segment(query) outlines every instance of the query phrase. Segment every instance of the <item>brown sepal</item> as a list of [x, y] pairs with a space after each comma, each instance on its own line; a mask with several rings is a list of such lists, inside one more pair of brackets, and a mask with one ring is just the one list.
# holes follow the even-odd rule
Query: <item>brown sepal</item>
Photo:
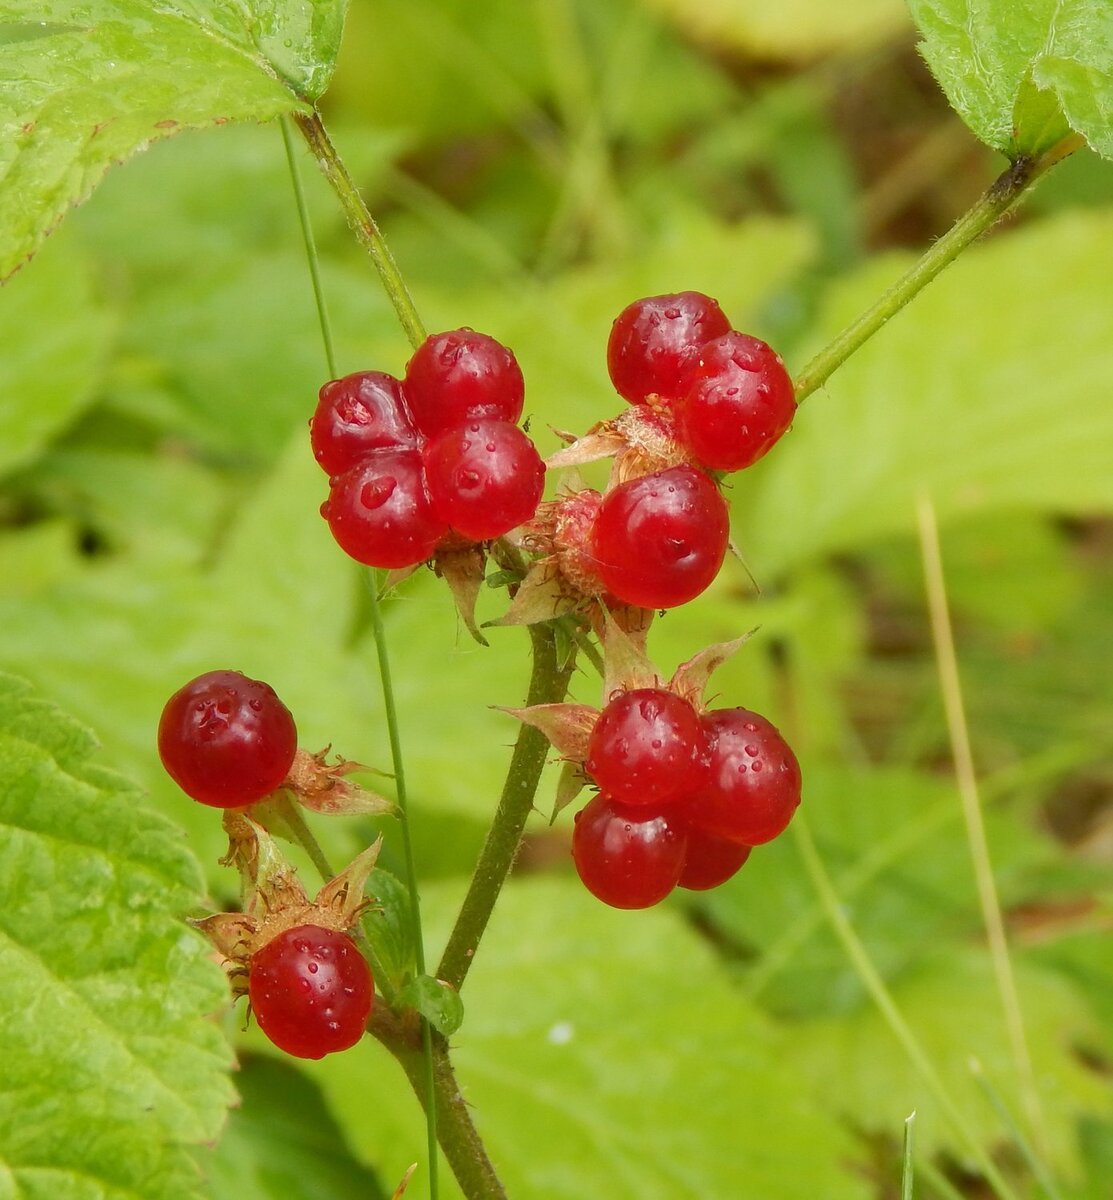
[[712, 673], [731, 658], [756, 633], [756, 627], [745, 634], [730, 641], [709, 646], [678, 667], [668, 685], [669, 689], [686, 700], [699, 712], [703, 710], [703, 697], [708, 682]]
[[477, 626], [475, 615], [477, 600], [486, 576], [486, 553], [482, 544], [463, 542], [458, 545], [450, 545], [437, 550], [433, 562], [436, 574], [444, 579], [450, 590], [458, 613], [468, 631], [477, 642], [484, 646], [489, 645]]
[[313, 811], [328, 815], [382, 815], [396, 812], [396, 807], [393, 802], [377, 793], [347, 781], [344, 776], [357, 772], [373, 771], [377, 774], [385, 774], [357, 762], [341, 759], [330, 765], [326, 761], [327, 749], [314, 754], [299, 749], [284, 784], [303, 806]]
[[561, 772], [558, 780], [553, 810], [549, 824], [553, 824], [561, 811], [575, 801], [582, 790], [591, 782], [579, 763], [572, 761], [566, 761], [562, 766]]
[[551, 703], [522, 708], [505, 708], [499, 709], [542, 732], [561, 756], [570, 760], [581, 761], [586, 757], [588, 741], [600, 714], [598, 709], [586, 705], [571, 703]]

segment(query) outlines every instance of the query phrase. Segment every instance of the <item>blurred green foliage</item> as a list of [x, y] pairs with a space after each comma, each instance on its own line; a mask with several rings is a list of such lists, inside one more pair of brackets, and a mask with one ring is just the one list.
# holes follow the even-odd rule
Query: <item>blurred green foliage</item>
[[[706, 596], [656, 623], [649, 648], [664, 675], [707, 643], [762, 629], [714, 681], [721, 703], [765, 711], [800, 749], [810, 825], [847, 913], [980, 1142], [998, 1156], [1023, 1197], [1038, 1195], [1011, 1136], [969, 1078], [974, 1055], [1014, 1112], [1021, 1106], [985, 945], [935, 675], [915, 526], [916, 497], [929, 494], [936, 508], [994, 860], [1048, 1120], [1042, 1144], [1065, 1200], [1099, 1200], [1112, 1162], [1109, 928], [1113, 814], [1113, 472], [1113, 317], [1106, 264], [1113, 260], [1113, 166], [1087, 151], [1054, 172], [1019, 217], [970, 252], [807, 401], [778, 452], [730, 485], [736, 540], [761, 592], [735, 561]], [[509, 342], [525, 369], [530, 427], [542, 450], [619, 410], [603, 361], [610, 320], [637, 295], [695, 287], [717, 296], [736, 325], [774, 341], [794, 370], [863, 307], [1003, 169], [950, 112], [916, 53], [914, 28], [892, 1], [688, 4], [679, 0], [353, 0], [324, 118], [382, 225], [429, 328], [473, 325]], [[190, 838], [218, 903], [232, 898], [218, 819], [184, 799], [159, 770], [153, 735], [163, 700], [190, 675], [224, 665], [270, 680], [296, 714], [304, 743], [384, 768], [389, 758], [367, 616], [367, 578], [338, 553], [316, 511], [325, 493], [304, 429], [326, 370], [281, 139], [274, 125], [242, 124], [170, 138], [116, 171], [0, 295], [0, 667], [24, 677], [98, 733], [103, 762], [133, 778]], [[893, 1195], [903, 1117], [919, 1110], [918, 1151], [964, 1187], [963, 1147], [893, 1041], [830, 929], [790, 838], [760, 850], [728, 886], [652, 913], [615, 913], [589, 901], [569, 873], [567, 814], [550, 830], [539, 817], [470, 978], [457, 1045], [461, 1084], [515, 1198], [731, 1196], [862, 1200]], [[496, 800], [516, 726], [491, 706], [521, 704], [528, 671], [522, 631], [495, 629], [485, 651], [460, 626], [443, 585], [425, 572], [403, 584], [386, 608], [432, 949], [444, 938]], [[425, 1146], [419, 1113], [395, 1064], [373, 1046], [306, 1067], [247, 1060], [243, 1109], [201, 1169], [212, 1197], [387, 1195]], [[302, 164], [342, 369], [403, 370], [409, 349], [373, 274], [307, 156]], [[340, 861], [368, 842], [372, 822], [317, 822], [328, 852]], [[400, 866], [395, 826], [384, 820], [384, 866]], [[574, 698], [598, 703], [597, 678], [576, 676]], [[265, 1049], [238, 1021], [228, 1029], [242, 1047]], [[1073, 71], [1053, 62], [1064, 91], [1078, 99]], [[966, 117], [989, 121], [980, 95]]]

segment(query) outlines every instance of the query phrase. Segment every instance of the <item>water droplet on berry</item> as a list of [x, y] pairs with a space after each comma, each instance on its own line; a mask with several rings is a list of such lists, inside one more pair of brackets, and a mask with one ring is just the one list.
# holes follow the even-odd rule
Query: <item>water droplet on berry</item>
[[747, 744], [744, 748], [745, 753], [752, 758], [756, 758], [759, 753], [759, 747], [753, 744]]
[[319, 964], [316, 962], [311, 962], [307, 964], [307, 969], [310, 974], [317, 974], [319, 970]]
[[360, 492], [360, 502], [366, 509], [375, 509], [381, 507], [390, 499], [397, 487], [397, 480], [392, 476], [381, 476], [365, 484]]
[[749, 732], [758, 732], [758, 726], [752, 722], [748, 722], [743, 725], [744, 729]]
[[744, 763], [740, 763], [737, 768], [737, 774], [745, 774], [747, 771], [747, 765]]
[[329, 502], [327, 500], [321, 504], [319, 508], [320, 515], [327, 520], [331, 511]]
[[760, 772], [763, 768], [763, 764], [760, 760], [756, 760], [752, 765], [752, 769], [754, 773]]
[[258, 697], [254, 697], [249, 700], [249, 706], [253, 711], [258, 712], [262, 711], [263, 707], [262, 701]]

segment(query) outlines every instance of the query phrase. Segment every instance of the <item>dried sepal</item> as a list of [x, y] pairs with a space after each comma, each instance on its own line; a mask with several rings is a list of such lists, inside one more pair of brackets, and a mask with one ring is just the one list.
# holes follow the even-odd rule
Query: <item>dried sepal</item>
[[630, 636], [613, 614], [607, 614], [602, 638], [605, 670], [603, 688], [604, 698], [608, 698], [617, 692], [659, 686], [660, 676], [645, 651], [645, 639]]
[[740, 637], [707, 647], [678, 667], [668, 685], [669, 689], [689, 702], [698, 711], [702, 710], [704, 693], [711, 675], [737, 652], [756, 632], [756, 627]]
[[598, 425], [586, 434], [545, 459], [547, 469], [553, 470], [579, 466], [613, 456], [622, 452], [626, 445], [625, 439], [613, 426], [610, 421]]
[[486, 554], [482, 545], [474, 543], [465, 543], [458, 546], [451, 546], [438, 550], [433, 559], [435, 573], [444, 579], [450, 590], [458, 613], [468, 631], [477, 642], [484, 646], [489, 645], [477, 626], [475, 613], [478, 597], [485, 580], [486, 568]]
[[324, 751], [313, 753], [298, 750], [286, 781], [286, 787], [305, 808], [326, 815], [385, 815], [397, 811], [393, 802], [377, 793], [350, 782], [343, 777], [352, 773], [372, 771], [377, 774], [385, 774], [357, 762], [341, 759], [330, 765], [326, 760], [328, 748]]
[[401, 1200], [405, 1193], [412, 1177], [417, 1170], [418, 1164], [415, 1162], [409, 1166], [403, 1175], [399, 1184], [392, 1195], [391, 1200]]
[[577, 605], [577, 599], [570, 594], [557, 566], [550, 562], [539, 561], [533, 564], [518, 588], [507, 611], [501, 616], [485, 623], [485, 627], [500, 626], [528, 625], [555, 618], [574, 611]]
[[586, 705], [571, 703], [553, 703], [521, 708], [504, 708], [500, 710], [541, 731], [560, 755], [565, 758], [581, 761], [586, 757], [588, 741], [600, 714], [598, 709]]
[[590, 782], [580, 763], [567, 760], [563, 765], [558, 780], [553, 809], [550, 820], [550, 824], [554, 823], [560, 812], [574, 802], [581, 792]]
[[377, 598], [382, 599], [417, 571], [425, 564], [419, 563], [400, 568], [395, 568], [388, 570], [383, 580], [381, 588]]

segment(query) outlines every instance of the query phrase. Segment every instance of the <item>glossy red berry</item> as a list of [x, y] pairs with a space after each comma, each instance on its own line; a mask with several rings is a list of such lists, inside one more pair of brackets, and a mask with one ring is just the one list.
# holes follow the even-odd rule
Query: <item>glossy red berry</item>
[[760, 459], [789, 428], [796, 410], [794, 387], [781, 359], [764, 341], [733, 331], [703, 346], [698, 363], [686, 377], [683, 393], [675, 405], [677, 437], [699, 463], [709, 469], [725, 471], [741, 470]]
[[611, 795], [616, 802], [632, 806], [650, 805], [658, 808], [700, 787], [707, 769], [707, 743], [700, 720], [689, 702], [664, 688], [642, 688], [620, 693], [605, 706], [591, 733], [584, 767], [602, 791]]
[[513, 353], [494, 338], [467, 328], [431, 335], [415, 352], [406, 367], [403, 390], [417, 425], [424, 434], [431, 437], [475, 418], [490, 418], [517, 423], [524, 406], [524, 379]]
[[678, 395], [685, 375], [696, 364], [700, 350], [706, 343], [728, 332], [731, 325], [715, 300], [699, 292], [689, 291], [640, 299], [628, 306], [614, 321], [608, 342], [607, 359], [610, 376], [617, 391], [630, 403], [640, 403], [653, 393], [671, 401]]
[[333, 479], [329, 498], [321, 508], [336, 541], [349, 556], [364, 564], [386, 568], [400, 568], [418, 564], [430, 558], [438, 542], [448, 531], [448, 523], [436, 513], [428, 493], [421, 455], [419, 451], [397, 448], [375, 450], [348, 472]]
[[545, 467], [530, 438], [517, 426], [504, 420], [471, 420], [432, 439], [425, 448], [424, 459], [429, 492], [435, 509], [458, 533], [476, 542], [499, 537], [533, 517], [544, 488]]
[[400, 382], [392, 376], [379, 372], [361, 372], [328, 382], [320, 390], [318, 404], [311, 422], [311, 443], [316, 460], [329, 476], [340, 475], [353, 467], [372, 450], [389, 447], [417, 446], [419, 436], [404, 400]]
[[627, 481], [605, 495], [591, 530], [591, 551], [606, 590], [621, 602], [649, 609], [668, 608], [683, 604], [700, 594], [715, 579], [724, 559], [729, 539], [728, 507], [712, 480], [699, 469], [684, 465]]
[[297, 732], [293, 717], [270, 686], [230, 670], [206, 672], [179, 689], [166, 703], [158, 726], [158, 753], [167, 772], [188, 796], [206, 805], [227, 808], [250, 804], [274, 792], [284, 782], [297, 750]]
[[250, 958], [248, 992], [253, 1013], [264, 1034], [279, 1048], [292, 1055], [313, 1060], [350, 1047], [361, 1039], [373, 1006], [374, 986], [370, 968], [350, 936], [342, 932], [310, 924], [294, 927], [276, 936]]
[[717, 887], [732, 877], [749, 858], [752, 847], [725, 839], [712, 836], [694, 828], [689, 828], [685, 861], [677, 886], [690, 890], [703, 891]]
[[686, 843], [686, 828], [672, 815], [647, 812], [645, 808], [621, 807], [604, 793], [599, 793], [576, 815], [572, 843], [572, 855], [581, 880], [592, 894], [610, 906], [622, 909], [645, 908], [660, 902], [674, 889], [683, 867]]
[[801, 799], [801, 773], [796, 757], [775, 726], [759, 714], [741, 707], [706, 713], [702, 720], [709, 744], [709, 773], [706, 784], [685, 811], [693, 827], [712, 835], [752, 846], [770, 841], [784, 831]]

